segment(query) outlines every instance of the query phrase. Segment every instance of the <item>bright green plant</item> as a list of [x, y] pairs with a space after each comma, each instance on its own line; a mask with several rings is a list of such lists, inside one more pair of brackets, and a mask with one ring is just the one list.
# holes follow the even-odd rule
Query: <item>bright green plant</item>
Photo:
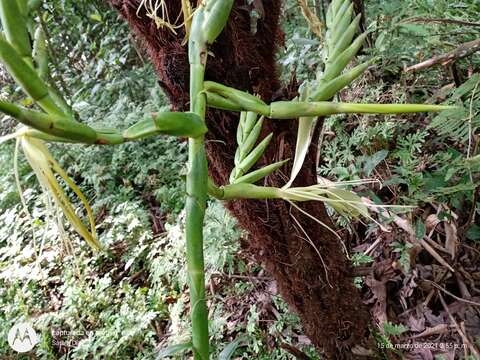
[[[188, 41], [190, 70], [190, 112], [162, 112], [148, 115], [126, 130], [95, 128], [79, 121], [79, 115], [72, 110], [68, 103], [48, 81], [48, 58], [45, 50], [45, 37], [40, 27], [36, 28], [31, 15], [36, 11], [39, 2], [22, 0], [0, 0], [0, 15], [4, 32], [0, 37], [0, 59], [17, 83], [34, 103], [36, 110], [19, 106], [5, 101], [0, 101], [0, 110], [26, 126], [5, 139], [16, 138], [44, 189], [51, 193], [53, 199], [79, 234], [93, 247], [102, 248], [96, 239], [91, 211], [85, 198], [48, 152], [44, 142], [81, 143], [91, 145], [114, 145], [158, 135], [189, 137], [189, 152], [186, 182], [186, 244], [190, 299], [192, 338], [190, 342], [175, 347], [176, 352], [192, 348], [195, 359], [208, 359], [210, 352], [208, 328], [208, 312], [206, 302], [203, 245], [203, 225], [208, 194], [221, 200], [236, 199], [283, 199], [290, 202], [318, 200], [327, 203], [339, 212], [353, 216], [369, 217], [367, 207], [356, 194], [341, 187], [359, 182], [330, 183], [326, 181], [309, 187], [295, 188], [290, 187], [302, 166], [317, 117], [342, 113], [396, 113], [446, 110], [447, 106], [407, 104], [352, 104], [327, 101], [367, 69], [370, 61], [342, 73], [364, 43], [366, 33], [355, 38], [359, 17], [352, 20], [353, 7], [349, 0], [333, 0], [327, 14], [326, 53], [325, 66], [315, 82], [302, 84], [299, 99], [266, 103], [254, 95], [203, 79], [208, 57], [208, 46], [214, 42], [226, 25], [234, 0], [206, 0], [196, 8], [190, 21], [190, 10], [184, 6], [183, 14], [189, 35]], [[229, 185], [217, 186], [208, 177], [204, 138], [207, 131], [205, 116], [207, 106], [241, 113], [237, 135], [238, 147]], [[264, 118], [275, 120], [299, 119], [297, 147], [290, 181], [282, 188], [257, 186], [253, 184], [282, 166], [286, 160], [249, 172], [262, 156], [271, 141], [271, 133], [256, 146]], [[59, 175], [83, 202], [91, 224], [90, 232], [74, 212], [71, 203], [58, 184], [54, 172]], [[30, 38], [35, 39], [34, 49], [30, 45]]]

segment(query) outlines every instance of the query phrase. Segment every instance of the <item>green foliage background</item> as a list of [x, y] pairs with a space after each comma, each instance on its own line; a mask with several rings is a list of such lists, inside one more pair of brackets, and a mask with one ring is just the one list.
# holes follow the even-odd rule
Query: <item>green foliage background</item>
[[[42, 336], [34, 354], [41, 359], [85, 359], [89, 358], [144, 359], [154, 358], [159, 348], [189, 339], [183, 230], [184, 184], [181, 176], [186, 157], [186, 144], [164, 137], [112, 147], [91, 147], [72, 145], [51, 145], [53, 153], [90, 199], [97, 215], [100, 239], [108, 248], [107, 253], [95, 254], [67, 228], [60, 233], [28, 166], [22, 159], [19, 169], [24, 195], [34, 218], [33, 225], [23, 212], [12, 172], [14, 146], [10, 142], [0, 145], [0, 313], [0, 358], [15, 356], [6, 341], [9, 328], [21, 319], [30, 319]], [[439, 68], [413, 75], [401, 73], [404, 67], [478, 37], [478, 28], [405, 22], [412, 17], [449, 17], [476, 22], [480, 8], [477, 1], [394, 0], [390, 1], [366, 1], [368, 25], [372, 31], [371, 45], [363, 56], [380, 56], [377, 65], [353, 87], [341, 94], [342, 98], [354, 101], [432, 102], [437, 96], [462, 106], [465, 111], [425, 118], [422, 114], [415, 118], [336, 117], [329, 119], [325, 127], [320, 174], [333, 180], [347, 180], [373, 176], [382, 178], [400, 204], [420, 205], [427, 200], [445, 204], [455, 211], [478, 210], [478, 204], [471, 203], [478, 181], [478, 163], [474, 148], [468, 156], [465, 144], [470, 133], [475, 133], [480, 121], [480, 79], [478, 74], [465, 79], [462, 87], [450, 90], [442, 87], [451, 82]], [[100, 1], [55, 0], [44, 3], [42, 19], [49, 31], [56, 66], [51, 69], [58, 86], [69, 93], [74, 107], [88, 122], [99, 126], [125, 128], [147, 112], [158, 111], [167, 106], [152, 69], [123, 22]], [[222, 276], [221, 288], [213, 291], [210, 302], [211, 326], [215, 355], [240, 335], [247, 335], [245, 344], [236, 353], [240, 359], [291, 359], [291, 355], [278, 346], [278, 340], [294, 344], [314, 358], [318, 357], [312, 347], [302, 341], [302, 330], [298, 321], [278, 296], [273, 296], [276, 318], [263, 321], [264, 312], [257, 296], [269, 291], [248, 280], [248, 276], [262, 274], [260, 268], [241, 256], [241, 233], [219, 202], [211, 202], [207, 212], [206, 239], [207, 283], [212, 277]], [[289, 0], [283, 12], [287, 43], [279, 56], [284, 78], [295, 67], [300, 79], [312, 78], [320, 65], [321, 42], [311, 35], [294, 1]], [[1, 88], [0, 96], [20, 96], [13, 83], [6, 77]], [[480, 67], [480, 58], [476, 56], [460, 62], [459, 69]], [[162, 215], [163, 229], [154, 233], [151, 222], [152, 212]], [[471, 241], [480, 240], [480, 226], [473, 224], [467, 233]], [[32, 238], [33, 227], [38, 248], [42, 243], [43, 251], [37, 263]], [[378, 201], [383, 201], [374, 187], [363, 192]], [[16, 125], [5, 118], [1, 125], [5, 134]], [[396, 244], [400, 260], [405, 262], [405, 244]], [[359, 264], [371, 261], [354, 255], [353, 260]], [[348, 224], [346, 219], [338, 218], [339, 224]], [[68, 336], [57, 335], [62, 332], [71, 332]]]

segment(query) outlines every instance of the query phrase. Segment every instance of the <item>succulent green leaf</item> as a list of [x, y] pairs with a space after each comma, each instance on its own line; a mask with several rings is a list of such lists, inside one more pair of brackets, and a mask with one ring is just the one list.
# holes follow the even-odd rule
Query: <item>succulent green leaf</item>
[[15, 80], [31, 98], [41, 106], [48, 113], [59, 115], [64, 115], [63, 111], [57, 106], [51, 97], [47, 86], [43, 80], [38, 75], [29, 64], [24, 61], [16, 50], [0, 35], [0, 59]]
[[17, 0], [0, 0], [0, 18], [5, 35], [8, 41], [16, 50], [22, 59], [29, 59], [31, 55], [31, 49], [30, 40], [26, 24], [25, 14], [22, 13]]

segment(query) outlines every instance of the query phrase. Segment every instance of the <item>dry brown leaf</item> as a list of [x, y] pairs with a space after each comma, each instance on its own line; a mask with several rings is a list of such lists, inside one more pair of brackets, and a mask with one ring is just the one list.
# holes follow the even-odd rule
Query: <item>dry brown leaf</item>
[[445, 243], [445, 247], [449, 252], [450, 254], [452, 259], [454, 259], [456, 255], [457, 249], [459, 243], [458, 241], [457, 228], [455, 224], [456, 223], [444, 221], [444, 224], [446, 240]]
[[439, 218], [438, 218], [437, 214], [431, 214], [426, 218], [425, 222], [426, 232], [428, 233], [434, 229], [440, 222]]
[[420, 316], [418, 317], [411, 315], [407, 318], [406, 324], [408, 327], [410, 331], [417, 332], [421, 332], [425, 330], [425, 319], [420, 313]]
[[375, 319], [377, 324], [381, 327], [381, 332], [384, 329], [380, 326], [388, 320], [387, 313], [387, 298], [386, 281], [378, 281], [369, 275], [366, 280], [366, 284], [371, 290], [373, 294], [373, 298], [376, 299], [375, 303], [373, 307], [373, 316]]
[[440, 324], [433, 327], [429, 327], [419, 334], [414, 335], [409, 338], [413, 339], [418, 338], [425, 337], [433, 335], [444, 334], [449, 331], [448, 330], [448, 325], [446, 324]]

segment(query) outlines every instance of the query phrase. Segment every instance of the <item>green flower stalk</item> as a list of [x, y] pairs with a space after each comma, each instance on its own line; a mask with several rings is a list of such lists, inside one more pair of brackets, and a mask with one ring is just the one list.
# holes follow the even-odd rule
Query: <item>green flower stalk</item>
[[[394, 114], [416, 112], [436, 112], [455, 108], [451, 106], [422, 104], [366, 104], [340, 103], [324, 101], [277, 101], [268, 105], [259, 100], [253, 101], [254, 96], [226, 86], [207, 81], [205, 85], [207, 93], [207, 99], [213, 100], [208, 105], [216, 109], [218, 104], [215, 100], [222, 98], [219, 103], [220, 107], [227, 103], [234, 104], [237, 106], [229, 110], [256, 112], [266, 117], [273, 119], [293, 119], [301, 117], [326, 116], [335, 114], [348, 113]], [[353, 73], [346, 77], [355, 76], [359, 69], [352, 69]], [[337, 84], [332, 84], [332, 89], [341, 85], [341, 78]], [[214, 92], [215, 96], [210, 96], [210, 92]], [[327, 89], [328, 92], [332, 91]]]
[[419, 112], [436, 112], [455, 108], [450, 106], [421, 104], [365, 104], [339, 103], [322, 101], [318, 102], [302, 102], [278, 101], [270, 104], [270, 110], [269, 117], [273, 119], [290, 119], [299, 117], [316, 116], [327, 116], [337, 114], [355, 113], [376, 114], [393, 114]]
[[47, 114], [40, 112], [31, 110], [12, 104], [0, 100], [0, 112], [4, 113], [15, 118], [20, 122], [28, 126], [51, 135], [71, 139], [75, 141], [93, 144], [96, 140], [96, 131], [84, 124], [68, 119], [62, 115], [52, 114]]
[[[187, 182], [186, 224], [187, 262], [190, 291], [190, 298], [192, 330], [192, 342], [195, 360], [209, 360], [208, 313], [205, 296], [205, 275], [203, 249], [203, 227], [207, 196], [208, 180], [208, 171], [205, 150], [204, 135], [189, 139], [189, 152]], [[206, 95], [204, 91], [204, 78], [207, 55], [207, 45], [212, 43], [221, 32], [227, 21], [233, 4], [233, 0], [208, 0], [197, 7], [192, 22], [189, 41], [190, 85], [190, 111], [196, 114], [204, 121], [206, 108]]]
[[84, 124], [70, 119], [63, 116], [51, 115], [40, 112], [27, 109], [4, 101], [0, 101], [0, 112], [8, 115], [14, 118], [20, 122], [36, 130], [36, 132], [31, 132], [32, 136], [49, 141], [74, 142], [89, 144], [111, 145], [123, 143], [129, 141], [133, 141], [156, 135], [168, 135], [180, 137], [197, 137], [206, 133], [207, 129], [203, 120], [197, 115], [193, 113], [167, 112], [153, 113], [127, 129], [122, 133], [114, 129], [95, 129]]

